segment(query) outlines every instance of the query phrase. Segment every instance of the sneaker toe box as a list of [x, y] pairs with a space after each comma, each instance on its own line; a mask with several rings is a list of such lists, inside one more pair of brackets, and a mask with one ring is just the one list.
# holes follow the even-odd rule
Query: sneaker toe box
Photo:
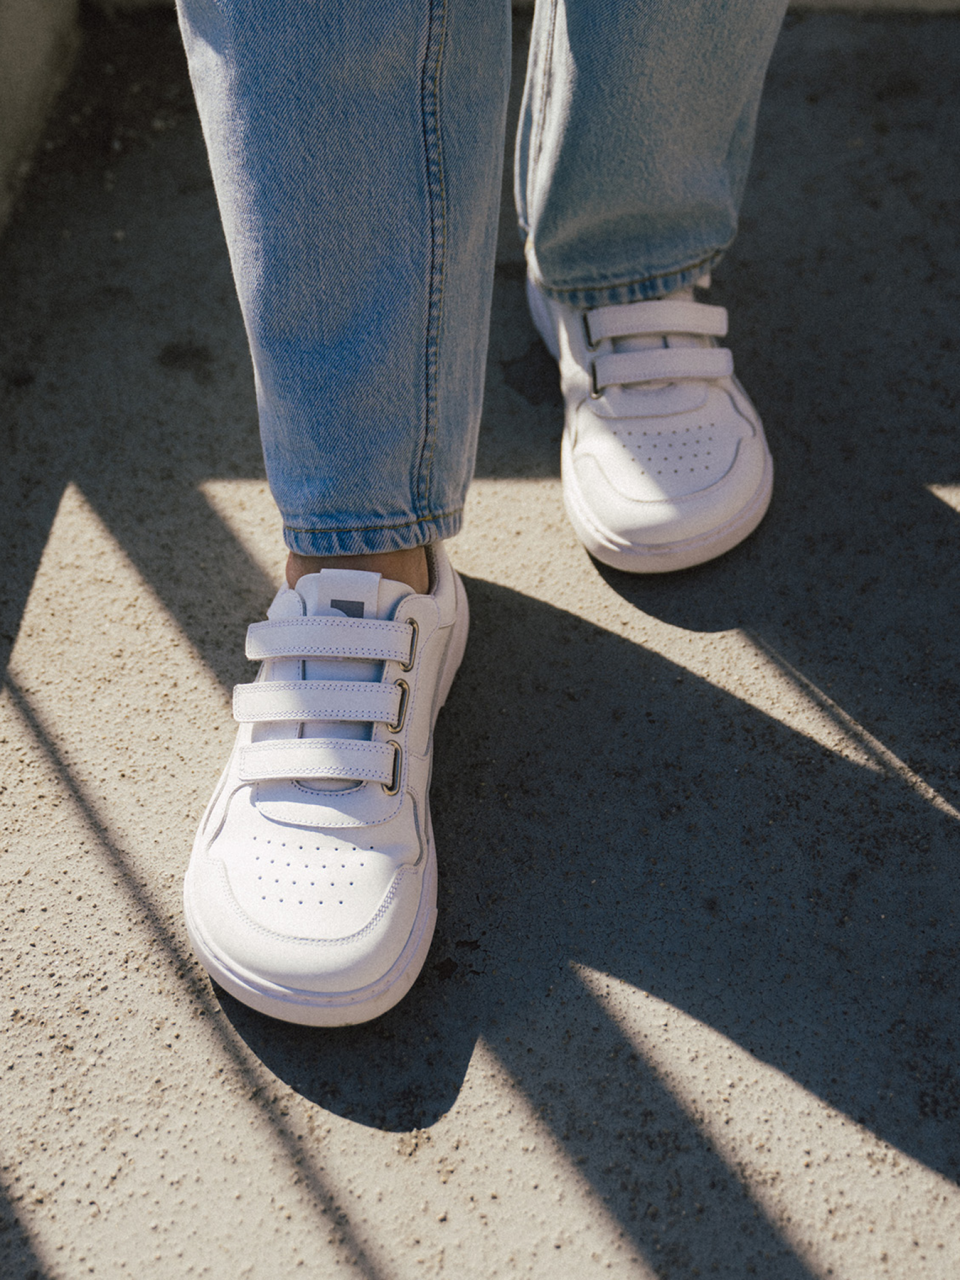
[[250, 855], [244, 860], [196, 859], [187, 884], [187, 908], [195, 945], [222, 970], [253, 986], [335, 995], [365, 988], [380, 981], [398, 960], [420, 914], [424, 883], [423, 866], [401, 865], [374, 850], [355, 849], [344, 841], [345, 849], [332, 844], [322, 857], [305, 859], [299, 848], [287, 856]]
[[697, 415], [692, 421], [640, 418], [603, 421], [581, 409], [575, 439], [566, 457], [573, 475], [565, 475], [592, 526], [605, 533], [613, 544], [652, 545], [702, 537], [736, 519], [753, 501], [764, 484], [768, 453], [762, 430], [729, 410], [725, 414]]

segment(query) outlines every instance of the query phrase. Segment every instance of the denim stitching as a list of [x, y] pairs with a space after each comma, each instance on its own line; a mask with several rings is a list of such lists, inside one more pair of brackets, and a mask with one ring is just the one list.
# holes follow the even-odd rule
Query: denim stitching
[[[433, 456], [439, 427], [437, 419], [439, 350], [443, 303], [446, 236], [446, 198], [440, 125], [440, 79], [446, 32], [446, 0], [431, 0], [427, 44], [421, 83], [421, 97], [428, 199], [430, 212], [430, 256], [427, 341], [425, 355], [425, 417], [423, 443], [417, 476], [417, 501], [421, 510], [428, 504]], [[440, 10], [439, 25], [435, 19], [438, 2]]]

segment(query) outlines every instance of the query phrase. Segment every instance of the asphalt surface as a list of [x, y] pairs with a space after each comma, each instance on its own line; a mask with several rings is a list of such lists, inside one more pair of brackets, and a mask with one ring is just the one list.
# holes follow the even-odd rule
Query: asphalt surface
[[433, 800], [441, 867], [441, 923], [421, 981], [399, 1008], [367, 1027], [328, 1033], [275, 1024], [215, 991], [191, 955], [180, 911], [181, 881], [193, 833], [231, 741], [229, 688], [247, 675], [242, 635], [270, 600], [284, 558], [259, 456], [251, 377], [197, 121], [170, 17], [155, 13], [89, 26], [83, 59], [0, 251], [0, 523], [6, 549], [0, 617], [6, 676], [0, 702], [2, 836], [0, 1271], [5, 1280], [100, 1277], [418, 1276], [772, 1280], [947, 1280], [960, 1274], [960, 1099], [957, 912], [960, 599], [960, 276], [960, 22], [954, 17], [791, 16], [773, 61], [739, 241], [717, 275], [713, 298], [730, 307], [736, 368], [763, 413], [778, 469], [774, 503], [758, 533], [720, 562], [652, 581], [600, 569], [583, 554], [563, 516], [557, 473], [561, 412], [554, 371], [523, 310], [522, 263], [504, 215], [480, 456], [465, 531], [450, 547], [472, 599], [473, 641], [438, 730]]

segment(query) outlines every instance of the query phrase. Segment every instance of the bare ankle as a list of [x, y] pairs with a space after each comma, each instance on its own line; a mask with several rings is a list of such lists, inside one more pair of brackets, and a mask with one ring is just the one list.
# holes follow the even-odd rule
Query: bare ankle
[[383, 577], [408, 584], [417, 594], [426, 594], [430, 591], [429, 570], [425, 549], [421, 546], [411, 549], [364, 555], [316, 557], [289, 552], [286, 569], [286, 579], [289, 586], [294, 587], [299, 579], [306, 574], [317, 573], [325, 568], [354, 569], [381, 573]]

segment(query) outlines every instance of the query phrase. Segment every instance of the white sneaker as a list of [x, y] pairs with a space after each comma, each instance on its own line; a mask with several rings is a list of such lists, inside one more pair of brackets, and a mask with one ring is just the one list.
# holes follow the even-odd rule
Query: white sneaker
[[435, 720], [465, 651], [469, 610], [463, 586], [439, 543], [428, 550], [433, 589], [419, 596], [405, 585], [365, 571], [326, 569], [280, 591], [263, 622], [249, 627], [246, 655], [263, 661], [256, 682], [235, 688], [234, 715], [241, 724], [232, 756], [200, 826], [185, 882], [185, 919], [196, 953], [212, 977], [240, 1001], [270, 1016], [305, 1025], [334, 1026], [364, 1022], [387, 1011], [408, 991], [425, 962], [436, 920], [437, 868], [428, 797]]
[[732, 548], [755, 529], [768, 508], [774, 470], [758, 413], [734, 375], [731, 353], [715, 344], [727, 331], [726, 309], [694, 302], [692, 287], [663, 300], [582, 310], [551, 300], [528, 278], [528, 301], [535, 325], [559, 365], [566, 410], [561, 463], [563, 494], [567, 514], [586, 549], [600, 562], [631, 573], [667, 572], [702, 563]]

